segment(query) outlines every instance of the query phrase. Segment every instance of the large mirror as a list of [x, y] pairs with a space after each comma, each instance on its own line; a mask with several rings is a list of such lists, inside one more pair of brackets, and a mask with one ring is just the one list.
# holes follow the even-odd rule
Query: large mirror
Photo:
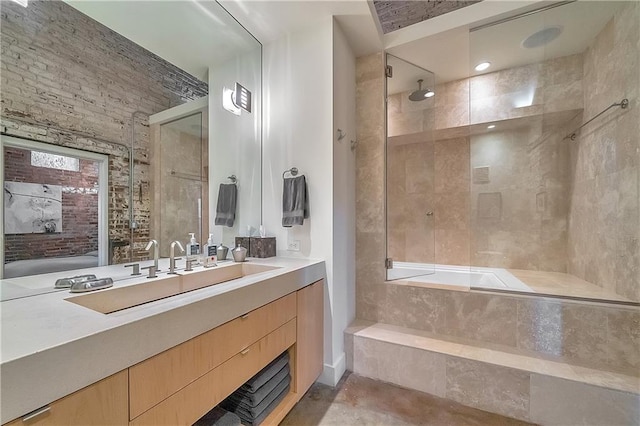
[[[191, 231], [202, 246], [212, 233], [215, 242], [231, 246], [235, 236], [243, 236], [261, 224], [261, 44], [215, 1], [46, 1], [29, 1], [26, 7], [14, 1], [1, 2], [2, 83], [1, 87], [3, 216], [2, 278], [7, 279], [43, 273], [146, 260], [153, 254], [145, 249], [152, 238], [160, 242], [160, 256], [167, 256], [170, 241], [187, 242]], [[234, 185], [235, 203], [218, 203], [219, 196], [229, 195], [229, 185]], [[240, 87], [251, 103], [240, 104]]]

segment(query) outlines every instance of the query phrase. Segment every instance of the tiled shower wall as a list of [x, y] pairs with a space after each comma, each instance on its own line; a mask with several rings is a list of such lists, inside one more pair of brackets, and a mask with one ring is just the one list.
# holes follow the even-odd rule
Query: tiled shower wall
[[[3, 132], [15, 136], [109, 155], [109, 239], [130, 241], [129, 221], [128, 149], [120, 145], [130, 146], [132, 113], [138, 109], [145, 112], [135, 116], [135, 186], [137, 190], [133, 208], [139, 225], [135, 236], [134, 258], [146, 257], [145, 244], [149, 236], [150, 209], [149, 186], [149, 131], [146, 116], [206, 95], [208, 91], [208, 85], [79, 12], [62, 1], [30, 1], [27, 9], [12, 1], [1, 2], [1, 115]], [[121, 262], [127, 258], [130, 250], [127, 246], [116, 250], [114, 262]]]
[[[388, 213], [390, 258], [401, 261], [497, 267], [566, 272], [566, 252], [569, 179], [569, 145], [562, 139], [579, 114], [582, 100], [582, 55], [565, 57], [438, 85], [435, 98], [421, 102], [410, 102], [406, 92], [390, 96], [388, 125], [390, 136], [387, 154], [389, 195]], [[532, 91], [531, 105], [513, 107], [524, 88]], [[497, 129], [488, 131], [485, 126], [496, 122]], [[425, 216], [426, 210], [436, 213], [430, 218]]]
[[633, 300], [640, 301], [640, 197], [640, 107], [638, 103], [640, 92], [640, 2], [627, 2], [624, 6], [604, 28], [584, 55], [584, 118], [593, 117], [612, 103], [628, 98], [631, 104], [627, 110], [616, 108], [584, 128], [572, 146], [572, 186], [568, 233], [568, 260], [570, 273]]

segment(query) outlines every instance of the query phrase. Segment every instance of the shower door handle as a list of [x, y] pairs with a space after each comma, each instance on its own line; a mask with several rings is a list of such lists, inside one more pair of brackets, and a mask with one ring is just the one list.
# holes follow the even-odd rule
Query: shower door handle
[[433, 216], [434, 214], [434, 212], [432, 211], [428, 211], [426, 214], [426, 216]]

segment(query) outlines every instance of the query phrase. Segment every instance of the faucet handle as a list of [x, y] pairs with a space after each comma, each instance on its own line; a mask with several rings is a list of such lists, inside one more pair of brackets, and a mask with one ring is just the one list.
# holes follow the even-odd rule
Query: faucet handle
[[132, 263], [134, 264], [130, 264], [124, 265], [125, 269], [127, 267], [132, 267], [132, 271], [131, 275], [134, 276], [141, 275], [140, 270], [140, 264], [138, 263]]
[[194, 260], [195, 259], [187, 258], [186, 262], [185, 271], [192, 271], [193, 269], [192, 265]]
[[156, 272], [157, 272], [157, 268], [153, 265], [150, 266], [141, 268], [142, 270], [148, 269], [149, 271], [147, 278], [155, 278], [157, 277]]

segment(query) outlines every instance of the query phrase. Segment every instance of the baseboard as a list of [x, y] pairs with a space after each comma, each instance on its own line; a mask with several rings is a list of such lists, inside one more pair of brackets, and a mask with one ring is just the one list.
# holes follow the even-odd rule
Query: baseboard
[[346, 361], [345, 354], [343, 351], [333, 365], [324, 364], [322, 372], [317, 381], [323, 384], [331, 386], [336, 386], [346, 370]]

